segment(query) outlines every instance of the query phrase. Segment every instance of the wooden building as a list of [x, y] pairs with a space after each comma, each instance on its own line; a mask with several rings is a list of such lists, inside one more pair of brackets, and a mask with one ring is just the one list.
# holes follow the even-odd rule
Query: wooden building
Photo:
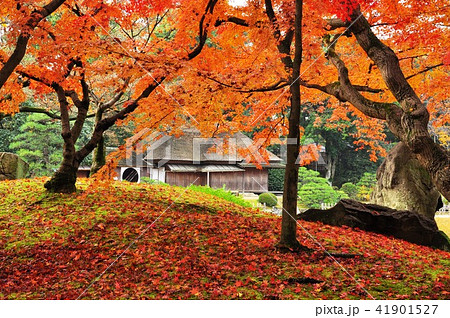
[[117, 170], [120, 180], [139, 182], [141, 177], [146, 177], [173, 185], [186, 187], [192, 184], [199, 185], [208, 185], [214, 188], [225, 188], [232, 191], [261, 193], [268, 191], [268, 168], [284, 168], [283, 160], [267, 150], [263, 150], [262, 156], [255, 153], [255, 157], [259, 158], [259, 169], [255, 164], [247, 162], [239, 149], [251, 148], [252, 140], [240, 132], [228, 138], [201, 138], [201, 134], [196, 130], [187, 128], [182, 136], [175, 137], [160, 133], [153, 134], [141, 142], [141, 148], [146, 143], [147, 151], [130, 151], [125, 159], [120, 162]]

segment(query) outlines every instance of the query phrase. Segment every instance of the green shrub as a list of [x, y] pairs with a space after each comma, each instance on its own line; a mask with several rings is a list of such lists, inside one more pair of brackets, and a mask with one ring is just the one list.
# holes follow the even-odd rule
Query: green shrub
[[332, 188], [328, 183], [312, 183], [312, 182], [304, 185], [300, 188], [299, 192], [299, 200], [301, 204], [309, 208], [320, 208], [321, 203], [334, 204], [340, 200], [344, 198], [348, 198], [347, 194], [342, 191], [337, 191]]
[[348, 182], [342, 185], [340, 190], [347, 194], [350, 199], [357, 199], [358, 190], [358, 186], [352, 183]]
[[271, 191], [283, 191], [284, 183], [284, 179], [285, 169], [269, 169], [268, 172], [268, 190]]
[[329, 184], [327, 179], [320, 177], [320, 173], [316, 171], [310, 170], [304, 167], [300, 167], [299, 172], [299, 189], [298, 193], [299, 197], [299, 202], [304, 206], [310, 208], [320, 208], [321, 203], [334, 204], [340, 200], [344, 198], [348, 198], [348, 196], [345, 192], [335, 189]]
[[148, 177], [141, 177], [140, 181], [141, 183], [152, 184], [164, 185], [168, 185], [168, 184], [161, 181], [152, 179]]
[[259, 195], [258, 200], [259, 203], [264, 204], [269, 207], [273, 207], [277, 205], [278, 203], [277, 197], [272, 193], [266, 192], [268, 193], [263, 193]]
[[233, 194], [232, 192], [227, 190], [224, 188], [214, 189], [208, 186], [203, 186], [191, 185], [188, 189], [195, 191], [212, 195], [234, 203], [241, 206], [246, 207], [252, 207], [251, 203], [245, 200], [241, 197]]
[[323, 181], [326, 182], [328, 181], [324, 178], [320, 177], [320, 173], [316, 171], [307, 169], [306, 167], [300, 167], [299, 170], [299, 178], [298, 180], [299, 184], [299, 188], [304, 185], [308, 183], [315, 182], [319, 182]]

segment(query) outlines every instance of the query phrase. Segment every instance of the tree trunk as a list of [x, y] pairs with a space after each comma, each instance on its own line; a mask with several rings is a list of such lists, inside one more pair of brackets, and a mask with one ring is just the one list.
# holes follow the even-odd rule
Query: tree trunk
[[70, 130], [65, 134], [63, 133], [64, 144], [63, 149], [63, 160], [60, 167], [53, 175], [50, 180], [45, 183], [44, 186], [48, 191], [58, 193], [71, 193], [76, 192], [76, 183], [77, 173], [79, 166], [80, 162], [75, 160], [75, 147]]
[[[94, 175], [94, 174], [104, 166], [106, 162], [106, 158], [105, 160], [106, 154], [105, 139], [103, 135], [103, 133], [96, 147], [93, 152], [92, 163], [90, 171], [90, 176]], [[96, 114], [95, 119], [95, 126], [102, 118], [102, 116], [103, 112], [99, 109]]]
[[336, 19], [328, 20], [331, 28], [341, 28], [346, 27], [355, 37], [358, 43], [377, 67], [387, 87], [398, 103], [382, 103], [370, 100], [359, 93], [357, 86], [352, 85], [347, 67], [334, 50], [335, 41], [330, 44], [327, 56], [337, 69], [339, 74], [339, 86], [334, 83], [317, 88], [336, 97], [341, 101], [348, 101], [366, 115], [375, 118], [385, 120], [389, 128], [409, 149], [430, 175], [433, 182], [437, 189], [446, 199], [450, 200], [450, 152], [434, 142], [428, 131], [429, 113], [427, 109], [408, 82], [401, 69], [398, 57], [393, 50], [380, 41], [372, 31], [369, 23], [357, 8], [351, 15], [352, 20], [346, 22]]
[[394, 209], [414, 211], [430, 218], [434, 219], [437, 203], [440, 195], [433, 183], [428, 172], [419, 162], [404, 143], [400, 142], [390, 151], [382, 164], [377, 171], [377, 184], [372, 196], [371, 201], [376, 204], [386, 206]]
[[75, 143], [80, 133], [86, 118], [86, 114], [89, 106], [89, 102], [87, 89], [83, 89], [83, 102], [79, 104], [75, 103], [78, 109], [77, 119], [71, 129], [70, 125], [68, 107], [68, 102], [66, 96], [66, 91], [59, 85], [55, 83], [53, 86], [57, 94], [60, 106], [61, 116], [61, 135], [63, 139], [63, 160], [61, 166], [48, 181], [43, 185], [49, 192], [64, 193], [71, 193], [76, 192], [76, 174], [81, 160], [76, 160]]
[[96, 148], [94, 149], [92, 159], [92, 163], [90, 171], [90, 176], [92, 176], [104, 166], [106, 162], [106, 149], [104, 139], [104, 137], [102, 136]]
[[289, 119], [289, 127], [287, 151], [287, 160], [286, 164], [284, 185], [282, 221], [280, 242], [278, 247], [298, 250], [302, 247], [296, 238], [297, 226], [297, 209], [298, 187], [298, 164], [297, 160], [299, 155], [300, 139], [300, 112], [301, 106], [300, 83], [300, 70], [302, 59], [302, 9], [303, 1], [296, 0], [295, 32], [294, 60], [292, 66], [292, 73], [290, 90], [291, 96], [290, 100], [291, 104]]
[[429, 113], [424, 105], [406, 79], [400, 67], [398, 58], [394, 52], [377, 38], [371, 30], [370, 25], [365, 18], [356, 18], [361, 14], [358, 9], [353, 16], [354, 24], [349, 28], [355, 36], [359, 44], [377, 66], [387, 86], [398, 102], [401, 107], [393, 108], [395, 107], [386, 108], [385, 118], [391, 131], [407, 146], [416, 157], [421, 164], [429, 173], [434, 184], [446, 199], [450, 200], [450, 153], [442, 147], [434, 142], [428, 131]]
[[58, 193], [71, 193], [76, 192], [76, 182], [78, 166], [63, 163], [59, 169], [54, 174], [51, 179], [44, 184], [44, 186], [48, 191]]

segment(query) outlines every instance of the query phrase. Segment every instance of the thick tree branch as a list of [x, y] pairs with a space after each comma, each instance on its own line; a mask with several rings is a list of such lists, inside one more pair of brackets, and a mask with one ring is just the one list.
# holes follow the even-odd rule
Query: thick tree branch
[[199, 42], [197, 46], [188, 54], [188, 59], [190, 60], [194, 58], [201, 53], [202, 50], [206, 42], [208, 35], [209, 22], [205, 22], [205, 21], [208, 15], [212, 14], [215, 6], [218, 1], [219, 0], [209, 0], [204, 13], [201, 18], [199, 24]]
[[86, 119], [90, 104], [89, 91], [89, 87], [84, 77], [84, 72], [80, 81], [82, 88], [83, 95], [82, 100], [77, 102], [71, 97], [74, 103], [77, 108], [77, 117], [73, 125], [71, 130], [72, 138], [74, 143], [76, 142], [80, 135]]
[[251, 89], [239, 88], [229, 84], [225, 83], [222, 82], [214, 78], [207, 76], [206, 77], [206, 78], [221, 85], [232, 89], [237, 92], [245, 93], [258, 92], [264, 92], [277, 90], [284, 87], [289, 86], [290, 84], [287, 80], [283, 79], [281, 79], [275, 83], [271, 85], [263, 87], [255, 88]]
[[334, 30], [340, 28], [345, 28], [349, 26], [349, 22], [345, 22], [339, 19], [327, 19], [327, 25], [326, 29], [329, 31]]
[[399, 60], [395, 52], [379, 40], [377, 36], [373, 33], [367, 20], [361, 13], [359, 7], [351, 14], [352, 24], [349, 28], [349, 31], [354, 34], [358, 42], [361, 47], [378, 68], [386, 85], [405, 111], [416, 110], [422, 112], [423, 105], [421, 101], [406, 79], [400, 67]]
[[41, 21], [48, 16], [58, 9], [66, 0], [52, 0], [45, 6], [39, 10], [33, 11], [25, 24], [23, 29], [19, 35], [16, 44], [14, 51], [7, 61], [0, 70], [0, 88], [2, 88], [5, 83], [14, 70], [20, 63], [25, 55], [29, 39], [30, 39], [32, 32]]
[[291, 46], [294, 35], [294, 31], [292, 28], [287, 31], [285, 36], [286, 37], [282, 38], [281, 33], [274, 10], [273, 11], [272, 0], [265, 0], [266, 14], [272, 24], [274, 38], [278, 41], [277, 47], [279, 52], [284, 55], [281, 59], [287, 71], [291, 73], [293, 66], [293, 62], [290, 56], [291, 50]]
[[245, 20], [241, 18], [235, 17], [228, 17], [225, 19], [219, 19], [215, 22], [214, 26], [217, 27], [225, 23], [233, 23], [237, 25], [248, 27], [249, 25], [249, 23]]
[[23, 106], [19, 108], [19, 111], [22, 113], [39, 113], [44, 114], [53, 119], [61, 119], [61, 116], [58, 115], [52, 112], [45, 109], [40, 108], [36, 107]]
[[301, 84], [307, 87], [315, 88], [334, 96], [339, 100], [344, 102], [347, 101], [354, 105], [358, 109], [366, 115], [375, 118], [382, 119], [386, 119], [387, 113], [392, 111], [393, 104], [375, 102], [368, 99], [361, 95], [357, 89], [365, 88], [360, 86], [358, 88], [353, 85], [352, 84], [349, 78], [349, 74], [348, 69], [343, 61], [339, 57], [335, 51], [335, 47], [336, 41], [332, 38], [326, 38], [325, 44], [328, 48], [327, 57], [332, 63], [338, 71], [339, 82], [330, 84], [324, 86], [314, 85], [303, 83]]
[[[50, 118], [53, 119], [60, 120], [61, 116], [57, 114], [46, 109], [35, 107], [26, 106], [22, 106], [18, 109], [20, 113], [39, 113], [44, 114]], [[95, 117], [95, 113], [91, 113], [86, 116], [86, 118], [90, 118]], [[76, 120], [76, 117], [71, 117], [70, 116], [69, 121], [73, 121]], [[6, 115], [6, 116], [10, 116], [10, 114]], [[0, 115], [4, 117], [5, 115]]]
[[440, 67], [444, 65], [443, 63], [439, 63], [439, 64], [432, 66], [427, 67], [424, 69], [414, 74], [410, 75], [406, 77], [406, 80], [410, 79], [416, 76], [427, 72], [433, 69]]
[[64, 89], [58, 84], [54, 83], [52, 86], [57, 94], [59, 103], [60, 104], [61, 122], [61, 134], [64, 140], [64, 144], [69, 143], [69, 139], [71, 144], [72, 143], [72, 139], [70, 126], [69, 119], [69, 109], [68, 111], [69, 106]]
[[86, 143], [87, 144], [75, 153], [75, 159], [80, 162], [96, 147], [104, 132], [116, 123], [116, 121], [124, 119], [138, 107], [141, 100], [148, 97], [159, 85], [166, 78], [164, 77], [151, 84], [142, 92], [138, 98], [128, 103], [127, 106], [117, 113], [109, 117], [103, 119], [98, 122], [95, 127], [92, 135], [90, 140]]

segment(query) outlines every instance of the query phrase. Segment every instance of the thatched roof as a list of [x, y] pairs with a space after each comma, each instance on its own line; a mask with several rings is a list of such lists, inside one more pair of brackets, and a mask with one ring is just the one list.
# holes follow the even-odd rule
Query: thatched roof
[[[178, 137], [174, 137], [163, 133], [156, 133], [151, 135], [147, 140], [151, 140], [145, 158], [147, 162], [156, 164], [161, 161], [167, 161], [192, 164], [213, 163], [226, 163], [233, 164], [245, 162], [245, 158], [241, 156], [237, 149], [247, 148], [252, 145], [253, 141], [242, 133], [237, 133], [230, 136], [226, 136], [222, 135], [217, 138], [202, 138], [200, 131], [193, 129], [184, 129], [184, 134]], [[268, 165], [264, 161], [264, 157], [268, 158], [269, 165], [276, 164], [281, 164], [282, 159], [278, 157], [268, 150], [263, 150], [264, 155], [262, 156], [254, 152], [256, 157], [262, 166]]]

